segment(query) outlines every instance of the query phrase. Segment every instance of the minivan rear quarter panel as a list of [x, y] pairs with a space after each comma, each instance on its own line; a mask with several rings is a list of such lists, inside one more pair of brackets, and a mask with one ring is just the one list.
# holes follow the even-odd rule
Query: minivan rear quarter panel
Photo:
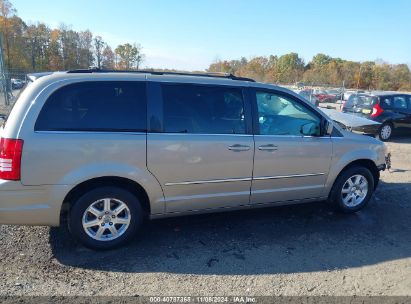
[[[19, 135], [24, 141], [22, 160], [21, 184], [30, 186], [43, 185], [70, 185], [69, 190], [83, 182], [94, 178], [111, 176], [127, 178], [138, 183], [146, 190], [150, 200], [152, 213], [164, 213], [164, 199], [161, 187], [157, 181], [146, 168], [146, 132], [113, 132], [71, 131], [35, 131], [35, 124], [40, 112], [49, 96], [55, 91], [65, 85], [78, 82], [83, 82], [87, 80], [80, 77], [53, 82], [42, 91], [39, 95], [34, 97]], [[104, 77], [92, 78], [93, 82], [98, 81], [127, 81], [127, 77], [119, 78]], [[135, 76], [131, 80], [136, 81]]]

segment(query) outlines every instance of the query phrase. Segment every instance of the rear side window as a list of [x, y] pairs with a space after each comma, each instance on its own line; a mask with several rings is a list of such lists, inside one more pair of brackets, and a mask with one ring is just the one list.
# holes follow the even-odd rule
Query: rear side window
[[373, 96], [359, 95], [351, 95], [348, 100], [346, 104], [346, 106], [350, 106], [350, 107], [354, 106], [359, 107], [369, 107], [374, 105], [378, 100], [378, 98]]
[[146, 100], [145, 83], [141, 82], [115, 82], [101, 81], [99, 82], [85, 82], [68, 85], [57, 90], [47, 100], [40, 113], [35, 126], [35, 131], [95, 131], [144, 132], [146, 129]]
[[391, 109], [393, 106], [393, 102], [391, 97], [380, 97], [380, 106], [384, 109]]
[[406, 96], [394, 96], [393, 99], [393, 107], [396, 109], [407, 109], [407, 101], [405, 97]]
[[183, 85], [173, 84], [171, 85], [162, 85], [164, 122], [164, 132], [169, 133], [192, 133], [215, 134], [245, 134], [245, 129], [244, 102], [241, 88], [234, 88], [217, 86]]

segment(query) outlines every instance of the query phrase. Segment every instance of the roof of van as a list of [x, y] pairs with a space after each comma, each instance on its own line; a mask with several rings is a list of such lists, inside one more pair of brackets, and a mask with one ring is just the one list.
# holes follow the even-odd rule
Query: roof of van
[[230, 73], [206, 72], [202, 73], [180, 72], [156, 71], [146, 70], [114, 70], [92, 69], [79, 69], [77, 70], [72, 70], [60, 72], [50, 72], [32, 73], [27, 75], [28, 78], [33, 81], [37, 79], [42, 77], [59, 73], [60, 74], [64, 73], [67, 74], [123, 74], [121, 75], [128, 74], [143, 75], [170, 76], [203, 77], [220, 79], [227, 79], [241, 81], [256, 82], [253, 79], [244, 77], [236, 76]]
[[257, 82], [251, 78], [239, 77], [231, 74], [223, 73], [192, 73], [170, 72], [144, 71], [145, 70], [131, 71], [105, 70], [90, 69], [84, 70], [63, 71], [53, 72], [34, 73], [26, 75], [30, 80], [37, 83], [41, 86], [45, 86], [57, 82], [73, 80], [80, 81], [105, 80], [109, 81], [116, 80], [120, 81], [135, 80], [144, 80], [164, 82], [185, 83], [213, 85], [242, 86], [266, 89], [273, 89], [301, 98], [298, 94], [284, 87], [268, 83]]

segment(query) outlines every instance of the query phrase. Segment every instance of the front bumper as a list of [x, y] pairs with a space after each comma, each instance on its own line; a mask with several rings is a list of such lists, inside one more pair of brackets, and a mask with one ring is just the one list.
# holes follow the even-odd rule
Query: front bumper
[[378, 166], [377, 167], [379, 171], [385, 171], [386, 169], [389, 170], [391, 169], [391, 153], [388, 153], [385, 157], [385, 163]]

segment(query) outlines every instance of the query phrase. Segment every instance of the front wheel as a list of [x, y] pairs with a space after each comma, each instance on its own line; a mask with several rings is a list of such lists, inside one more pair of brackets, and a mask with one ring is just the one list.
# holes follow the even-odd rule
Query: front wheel
[[337, 178], [332, 189], [328, 200], [340, 211], [347, 213], [353, 213], [365, 207], [368, 203], [374, 191], [375, 180], [369, 169], [361, 166], [356, 166], [347, 169]]
[[120, 246], [131, 240], [135, 235], [143, 220], [143, 213], [140, 202], [136, 196], [128, 191], [121, 188], [113, 187], [103, 187], [90, 190], [75, 201], [69, 213], [68, 225], [71, 233], [78, 241], [87, 247], [98, 250], [103, 250], [112, 249]]

